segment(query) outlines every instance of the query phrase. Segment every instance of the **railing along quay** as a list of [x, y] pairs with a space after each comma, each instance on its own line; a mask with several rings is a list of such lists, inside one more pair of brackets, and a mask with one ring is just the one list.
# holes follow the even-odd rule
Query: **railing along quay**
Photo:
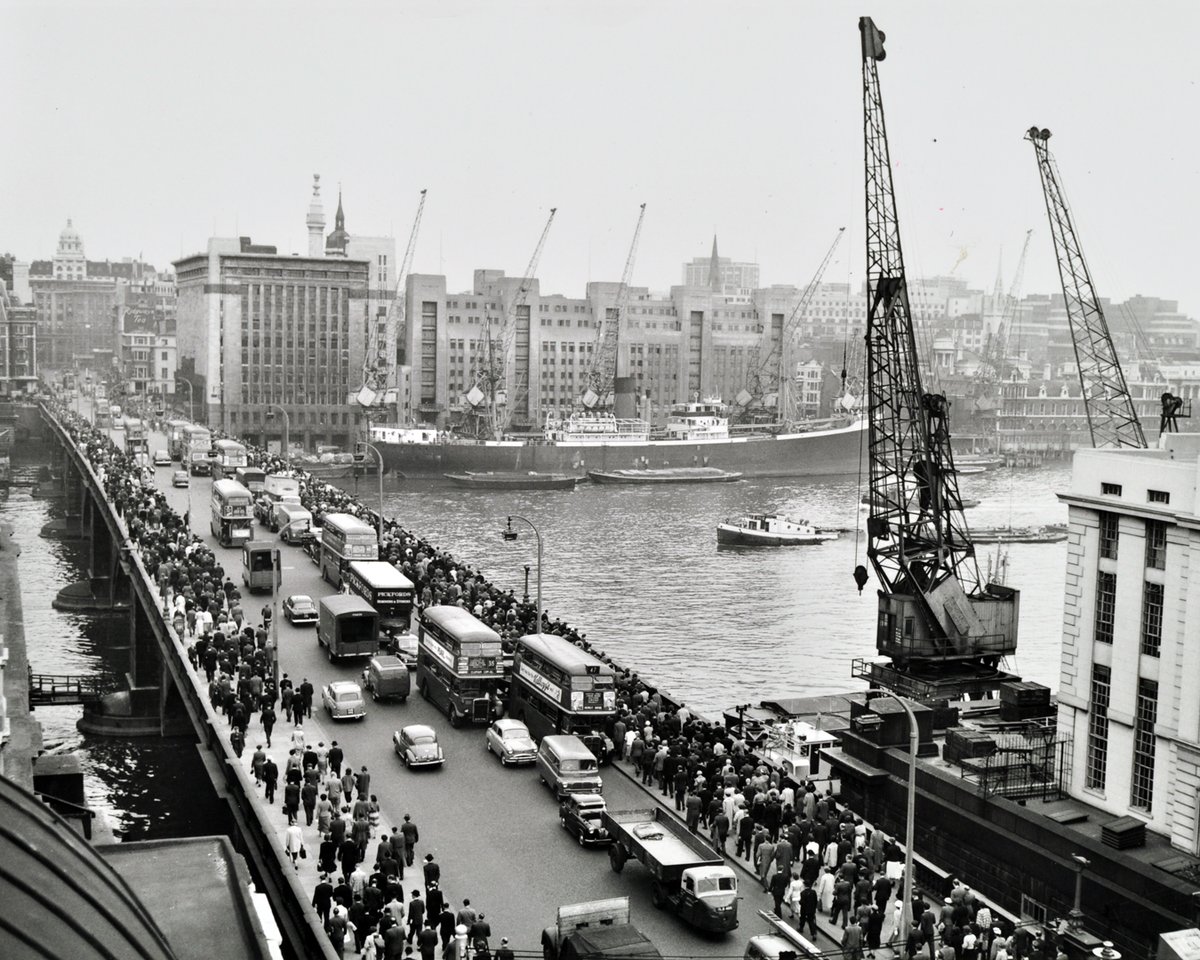
[[251, 860], [273, 906], [282, 931], [297, 956], [338, 960], [323, 926], [299, 880], [290, 858], [275, 840], [276, 832], [256, 794], [253, 781], [237, 758], [226, 737], [221, 736], [219, 719], [207, 696], [207, 686], [190, 667], [186, 647], [163, 616], [153, 581], [129, 538], [128, 528], [113, 508], [95, 471], [44, 401], [38, 404], [43, 417], [76, 467], [121, 546], [121, 568], [130, 581], [135, 596], [157, 638], [166, 671], [201, 741], [200, 754], [220, 795], [228, 800], [243, 845], [238, 850]]

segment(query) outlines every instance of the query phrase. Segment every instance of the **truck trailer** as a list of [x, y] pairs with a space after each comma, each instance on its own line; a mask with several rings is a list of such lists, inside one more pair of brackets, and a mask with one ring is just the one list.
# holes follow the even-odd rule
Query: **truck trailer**
[[556, 925], [545, 928], [542, 935], [543, 960], [583, 960], [596, 957], [635, 957], [641, 960], [661, 960], [661, 955], [649, 939], [630, 923], [630, 910], [628, 896], [603, 900], [565, 905], [558, 908]]
[[653, 878], [653, 900], [656, 907], [672, 910], [689, 924], [706, 931], [727, 932], [737, 927], [737, 877], [722, 855], [689, 831], [683, 822], [662, 808], [606, 811], [603, 822], [612, 843], [609, 850], [610, 864], [615, 872], [621, 873], [628, 859], [635, 859], [642, 863]]

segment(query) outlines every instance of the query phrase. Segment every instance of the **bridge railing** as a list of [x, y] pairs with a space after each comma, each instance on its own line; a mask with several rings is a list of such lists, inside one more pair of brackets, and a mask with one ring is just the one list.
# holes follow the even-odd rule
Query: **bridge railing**
[[138, 603], [142, 606], [159, 642], [164, 665], [206, 750], [200, 752], [211, 772], [224, 782], [218, 786], [225, 794], [246, 847], [243, 852], [250, 858], [273, 906], [283, 932], [297, 956], [338, 960], [322, 923], [300, 881], [291, 860], [276, 839], [275, 827], [264, 804], [259, 801], [253, 782], [237, 757], [208, 698], [207, 684], [191, 669], [185, 644], [164, 617], [154, 583], [129, 537], [129, 530], [121, 517], [117, 516], [94, 469], [44, 402], [40, 411], [77, 466], [121, 548], [120, 553]]

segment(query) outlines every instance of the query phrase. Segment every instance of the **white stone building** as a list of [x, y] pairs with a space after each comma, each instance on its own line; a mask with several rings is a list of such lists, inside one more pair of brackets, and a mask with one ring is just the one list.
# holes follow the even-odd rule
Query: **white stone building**
[[1059, 496], [1069, 505], [1070, 524], [1058, 717], [1059, 730], [1073, 738], [1069, 791], [1074, 797], [1119, 816], [1134, 816], [1186, 853], [1200, 855], [1200, 520], [1196, 515], [1200, 434], [1174, 434], [1163, 437], [1163, 450], [1080, 450], [1075, 454], [1070, 491]]

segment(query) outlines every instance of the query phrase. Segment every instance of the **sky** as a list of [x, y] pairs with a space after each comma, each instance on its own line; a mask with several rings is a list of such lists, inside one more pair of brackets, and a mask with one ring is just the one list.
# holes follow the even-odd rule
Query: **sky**
[[451, 291], [468, 290], [475, 267], [523, 272], [551, 206], [559, 208], [538, 272], [543, 292], [582, 296], [587, 280], [619, 280], [641, 202], [648, 206], [632, 282], [661, 292], [680, 282], [682, 262], [709, 253], [715, 232], [723, 256], [760, 263], [762, 283], [807, 283], [841, 225], [848, 231], [825, 280], [861, 283], [864, 261], [861, 61], [857, 17], [869, 13], [888, 37], [881, 79], [908, 275], [954, 274], [990, 290], [1001, 262], [1009, 286], [1026, 229], [1033, 228], [1023, 292], [1060, 290], [1033, 149], [1022, 137], [1030, 125], [1046, 126], [1099, 294], [1117, 300], [1139, 293], [1180, 300], [1181, 310], [1200, 318], [1194, 223], [1200, 222], [1197, 33], [1200, 5], [1184, 2], [910, 0], [876, 5], [807, 2], [495, 0], [488, 2], [75, 2], [6, 0], [0, 65], [0, 248], [26, 260], [49, 258], [69, 216], [94, 260], [140, 254], [159, 267], [217, 237], [242, 235], [303, 253], [312, 173], [321, 173], [330, 230], [340, 181], [350, 234], [394, 234], [402, 254], [421, 188], [429, 193], [413, 270], [446, 274]]

